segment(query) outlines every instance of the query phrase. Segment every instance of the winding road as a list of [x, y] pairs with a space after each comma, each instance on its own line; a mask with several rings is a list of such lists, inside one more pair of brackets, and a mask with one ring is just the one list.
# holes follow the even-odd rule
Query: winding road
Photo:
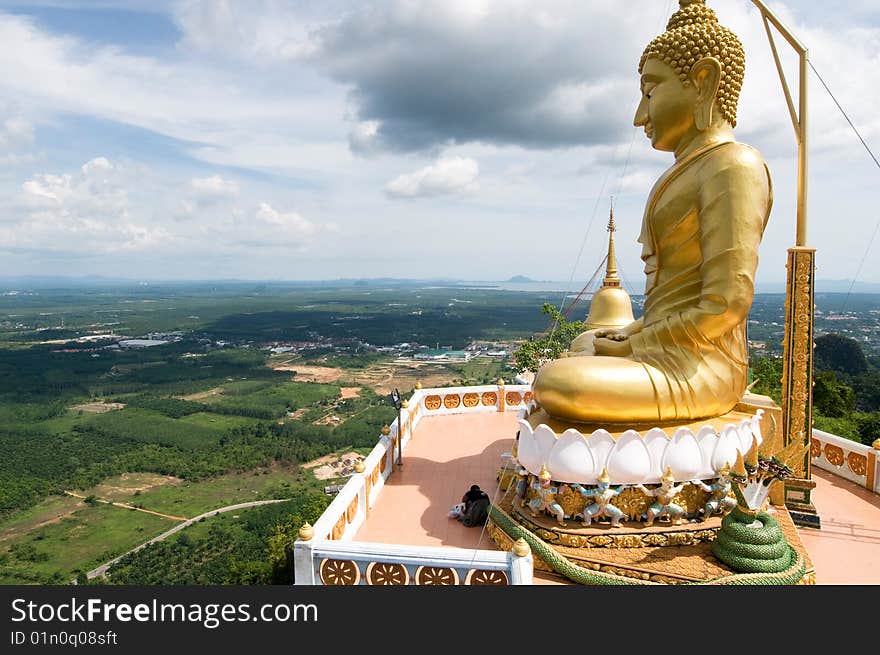
[[151, 544], [159, 542], [174, 534], [203, 519], [223, 513], [258, 506], [286, 502], [292, 499], [275, 499], [271, 500], [254, 501], [232, 505], [209, 511], [184, 521], [163, 533], [88, 572], [86, 578], [90, 580], [99, 577], [104, 576], [109, 568], [114, 564], [126, 556], [142, 549]]

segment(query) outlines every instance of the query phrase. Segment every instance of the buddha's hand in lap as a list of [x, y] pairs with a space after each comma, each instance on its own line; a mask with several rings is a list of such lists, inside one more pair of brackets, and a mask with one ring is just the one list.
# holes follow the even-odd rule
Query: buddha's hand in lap
[[629, 334], [625, 330], [611, 329], [599, 329], [594, 332], [594, 339], [609, 339], [613, 341], [623, 341], [629, 338]]
[[628, 357], [632, 355], [632, 348], [627, 335], [617, 333], [604, 337], [600, 337], [597, 335], [593, 343], [595, 354], [601, 356]]

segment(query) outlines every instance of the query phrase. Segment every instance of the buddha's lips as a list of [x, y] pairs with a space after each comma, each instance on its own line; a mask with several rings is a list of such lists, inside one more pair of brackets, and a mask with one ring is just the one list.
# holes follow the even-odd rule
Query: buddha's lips
[[653, 128], [650, 124], [646, 124], [644, 128], [646, 136], [650, 139], [653, 138], [654, 132]]

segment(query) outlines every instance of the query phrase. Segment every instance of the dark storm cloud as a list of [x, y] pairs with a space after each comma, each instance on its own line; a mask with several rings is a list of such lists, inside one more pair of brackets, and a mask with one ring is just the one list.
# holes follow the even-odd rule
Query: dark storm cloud
[[533, 2], [467, 2], [376, 3], [356, 9], [340, 21], [318, 30], [316, 60], [321, 68], [336, 80], [352, 86], [351, 98], [358, 121], [377, 123], [366, 140], [363, 130], [351, 141], [353, 148], [367, 152], [373, 145], [399, 151], [421, 150], [454, 143], [473, 142], [541, 148], [615, 143], [631, 129], [631, 108], [638, 92], [636, 68], [641, 51], [655, 21], [622, 16], [617, 3]]

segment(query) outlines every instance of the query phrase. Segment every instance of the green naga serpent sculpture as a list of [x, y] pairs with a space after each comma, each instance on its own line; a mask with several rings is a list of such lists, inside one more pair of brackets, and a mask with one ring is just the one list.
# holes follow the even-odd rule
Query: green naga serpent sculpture
[[778, 522], [765, 511], [768, 501], [770, 486], [774, 481], [787, 479], [793, 473], [788, 463], [804, 456], [805, 445], [794, 442], [772, 457], [759, 451], [757, 440], [753, 439], [752, 446], [745, 457], [738, 453], [737, 461], [731, 473], [731, 480], [737, 505], [723, 520], [712, 550], [716, 558], [736, 571], [746, 573], [777, 573], [785, 570], [791, 566], [791, 549]]

